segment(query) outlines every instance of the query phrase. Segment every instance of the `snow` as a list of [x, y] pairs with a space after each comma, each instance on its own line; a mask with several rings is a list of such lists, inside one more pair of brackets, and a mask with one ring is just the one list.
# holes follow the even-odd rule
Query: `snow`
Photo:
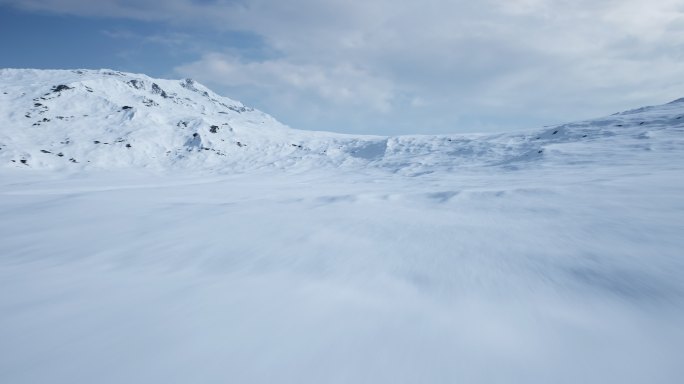
[[[0, 382], [7, 383], [226, 383], [451, 383], [455, 382], [676, 383], [684, 376], [681, 360], [684, 337], [684, 103], [678, 102], [625, 112], [603, 118], [512, 134], [378, 137], [292, 130], [265, 114], [215, 94], [193, 81], [162, 80], [111, 71], [0, 70]], [[44, 95], [60, 84], [73, 88]]]

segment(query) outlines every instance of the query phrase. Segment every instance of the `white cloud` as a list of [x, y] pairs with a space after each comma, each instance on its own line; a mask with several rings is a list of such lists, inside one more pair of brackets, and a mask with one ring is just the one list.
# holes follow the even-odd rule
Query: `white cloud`
[[283, 59], [245, 62], [233, 56], [213, 53], [206, 55], [197, 61], [177, 68], [178, 72], [188, 74], [199, 79], [208, 80], [213, 83], [231, 87], [248, 86], [263, 88], [279, 92], [295, 92], [312, 93], [335, 104], [371, 108], [380, 112], [389, 110], [392, 95], [391, 84], [348, 63], [328, 67], [309, 64], [296, 64]]
[[[336, 0], [275, 0], [209, 1], [172, 0], [161, 2], [148, 0], [130, 1], [24, 0], [15, 3], [25, 8], [84, 15], [112, 16], [164, 21], [172, 25], [244, 31], [258, 35], [278, 56], [270, 59], [251, 60], [232, 51], [205, 52], [198, 60], [176, 67], [178, 72], [234, 92], [248, 87], [259, 88], [260, 106], [269, 111], [283, 111], [285, 120], [300, 126], [327, 126], [342, 129], [365, 123], [369, 131], [409, 130], [454, 131], [461, 128], [452, 125], [496, 121], [504, 129], [549, 120], [554, 121], [609, 112], [684, 96], [684, 1], [680, 0], [487, 0], [479, 1], [437, 0], [407, 1], [371, 0], [363, 2]], [[300, 117], [287, 110], [293, 104], [310, 105], [321, 119], [334, 119], [333, 125]]]

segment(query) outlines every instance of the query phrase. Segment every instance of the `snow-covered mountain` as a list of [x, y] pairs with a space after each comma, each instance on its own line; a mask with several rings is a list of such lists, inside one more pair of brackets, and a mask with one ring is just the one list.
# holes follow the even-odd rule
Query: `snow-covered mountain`
[[300, 150], [298, 132], [288, 129], [269, 116], [230, 99], [219, 96], [192, 80], [170, 81], [106, 70], [93, 71], [85, 70], [63, 71], [21, 70], [5, 69], [0, 72], [2, 87], [0, 146], [3, 166], [8, 162], [34, 168], [189, 167], [220, 167], [229, 164], [263, 164], [265, 160], [288, 155]]
[[661, 106], [642, 108], [590, 121], [549, 127], [534, 131], [493, 135], [406, 136], [390, 137], [344, 135], [322, 132], [306, 132], [288, 128], [269, 115], [217, 94], [190, 79], [166, 80], [108, 70], [37, 70], [1, 69], [0, 74], [0, 167], [61, 169], [143, 167], [147, 168], [228, 171], [265, 167], [288, 167], [303, 168], [346, 165], [369, 165], [409, 174], [476, 165], [513, 166], [531, 161], [591, 161], [594, 151], [632, 156], [636, 151], [681, 148], [684, 110], [684, 99]]

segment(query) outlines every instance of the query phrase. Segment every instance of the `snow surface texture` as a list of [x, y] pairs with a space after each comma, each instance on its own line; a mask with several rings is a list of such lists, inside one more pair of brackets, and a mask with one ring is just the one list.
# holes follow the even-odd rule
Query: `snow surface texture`
[[605, 383], [682, 383], [684, 370], [684, 101], [630, 111], [591, 121], [548, 127], [531, 132], [488, 135], [373, 137], [290, 130], [264, 114], [217, 95], [191, 80], [169, 81], [110, 71], [0, 70], [0, 382], [5, 383]]

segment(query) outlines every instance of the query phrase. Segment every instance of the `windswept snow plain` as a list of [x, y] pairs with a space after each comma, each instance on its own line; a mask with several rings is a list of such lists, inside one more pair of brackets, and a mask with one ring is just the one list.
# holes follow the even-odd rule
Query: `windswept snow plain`
[[0, 70], [0, 383], [586, 383], [681, 383], [684, 373], [684, 100], [621, 113], [604, 118], [508, 134], [382, 137], [295, 131], [258, 111], [215, 94], [193, 81], [158, 80], [114, 71], [62, 71]]

